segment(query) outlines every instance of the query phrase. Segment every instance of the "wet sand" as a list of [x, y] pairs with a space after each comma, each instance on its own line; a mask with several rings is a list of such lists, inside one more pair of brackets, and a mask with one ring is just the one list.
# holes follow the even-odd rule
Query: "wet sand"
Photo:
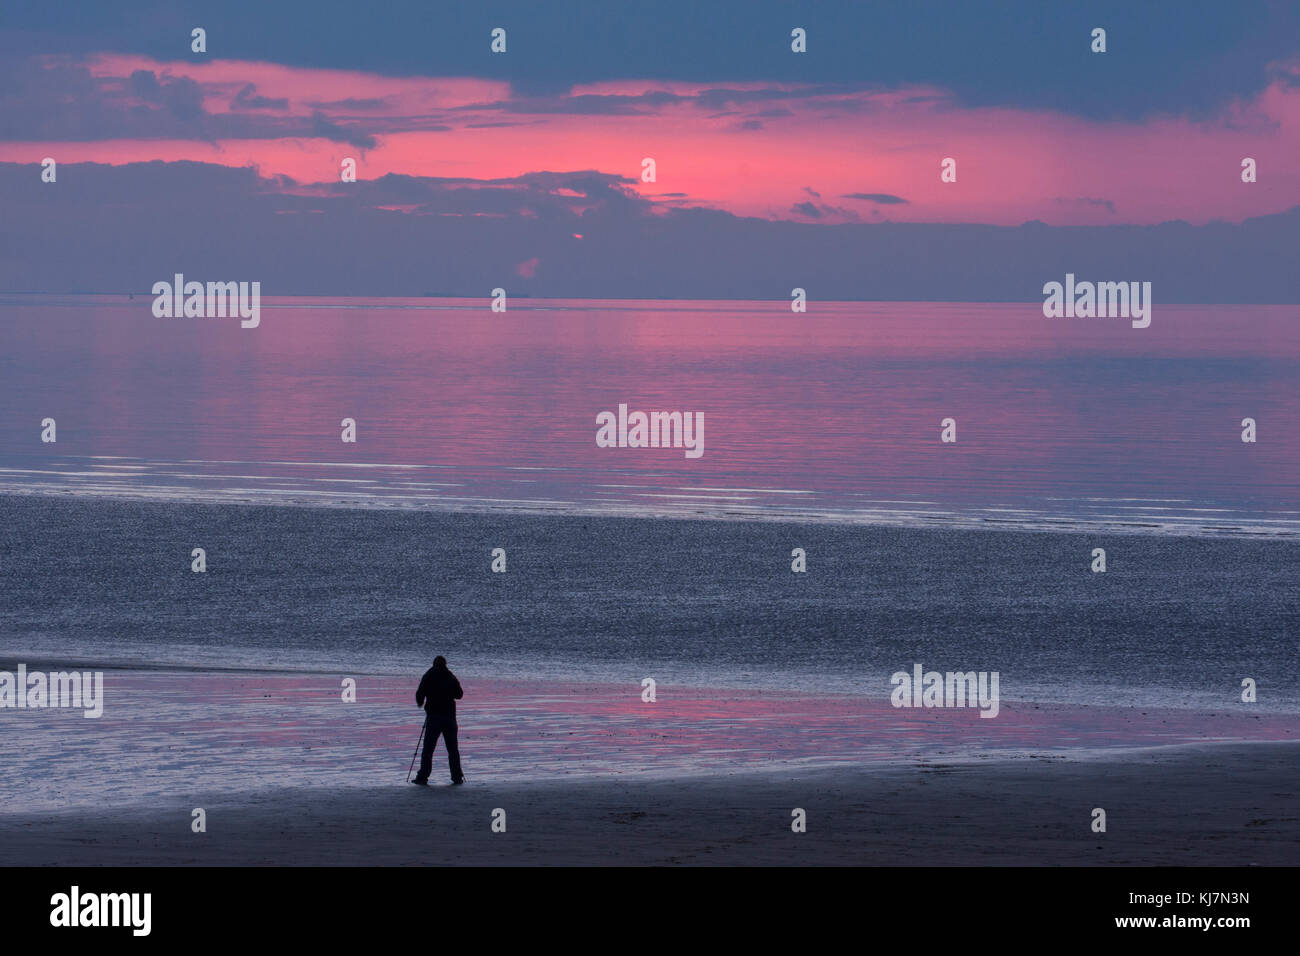
[[[921, 759], [906, 766], [769, 771], [682, 777], [588, 777], [534, 782], [473, 777], [465, 787], [390, 785], [366, 789], [292, 788], [237, 795], [169, 799], [150, 809], [100, 808], [52, 814], [0, 813], [0, 861], [7, 865], [114, 864], [193, 865], [679, 864], [1056, 865], [1295, 865], [1300, 837], [1300, 743], [1200, 745], [1122, 752], [1085, 759], [1020, 758], [951, 763]], [[207, 833], [191, 833], [191, 809], [206, 809]], [[792, 809], [807, 810], [807, 833], [791, 832]], [[1092, 810], [1106, 809], [1107, 833], [1091, 832]], [[506, 832], [492, 832], [493, 811], [505, 809]]]
[[[467, 774], [498, 786], [636, 778], [649, 782], [736, 774], [754, 780], [821, 769], [864, 769], [932, 763], [959, 764], [1008, 759], [1085, 758], [1141, 748], [1204, 743], [1247, 745], [1272, 741], [1300, 741], [1300, 716], [1260, 713], [1239, 702], [1210, 713], [1167, 708], [1042, 704], [1002, 699], [995, 719], [982, 718], [980, 708], [894, 708], [888, 682], [865, 683], [859, 695], [684, 686], [660, 680], [653, 703], [643, 700], [640, 680], [604, 684], [484, 678], [467, 668], [458, 671], [466, 694], [459, 707], [460, 741]], [[413, 681], [406, 675], [143, 669], [104, 669], [102, 716], [87, 720], [78, 709], [4, 709], [6, 775], [0, 778], [0, 811], [34, 813], [168, 805], [168, 799], [235, 801], [261, 791], [300, 790], [315, 794], [376, 787], [404, 780], [424, 716], [413, 701]], [[27, 660], [28, 670], [68, 668], [68, 661]], [[446, 774], [445, 756], [438, 753], [435, 780]], [[344, 690], [345, 681], [355, 681], [355, 702]], [[86, 672], [100, 666], [89, 660], [77, 668]]]

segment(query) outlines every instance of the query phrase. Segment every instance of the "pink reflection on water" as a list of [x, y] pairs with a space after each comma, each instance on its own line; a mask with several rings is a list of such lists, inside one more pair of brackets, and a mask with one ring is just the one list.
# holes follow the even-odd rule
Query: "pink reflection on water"
[[[781, 771], [832, 765], [872, 766], [1052, 755], [1084, 756], [1105, 750], [1203, 742], [1300, 740], [1300, 716], [1252, 715], [1243, 705], [1212, 714], [1170, 710], [1003, 705], [996, 719], [981, 718], [974, 709], [894, 709], [885, 699], [761, 692], [682, 690], [661, 686], [656, 703], [642, 703], [639, 688], [516, 681], [465, 680], [467, 695], [460, 708], [461, 745], [467, 773], [477, 780], [527, 780], [586, 775], [679, 775]], [[106, 710], [98, 721], [67, 711], [11, 712], [6, 754], [12, 771], [0, 787], [5, 806], [15, 810], [54, 809], [99, 803], [155, 803], [182, 795], [295, 786], [366, 787], [402, 783], [421, 724], [409, 679], [360, 676], [356, 704], [342, 703], [339, 678], [316, 675], [259, 675], [106, 673]], [[434, 771], [441, 776], [446, 758], [440, 750]]]
[[[220, 320], [163, 321], [151, 316], [148, 299], [17, 305], [14, 373], [0, 404], [0, 448], [29, 449], [30, 422], [51, 414], [62, 423], [58, 451], [12, 452], [22, 466], [83, 472], [90, 455], [125, 456], [146, 469], [46, 480], [93, 488], [214, 487], [237, 500], [291, 496], [322, 502], [397, 499], [451, 507], [530, 500], [640, 507], [871, 509], [876, 502], [915, 498], [930, 505], [1020, 503], [1025, 496], [1078, 503], [1087, 499], [1179, 499], [1174, 508], [1209, 502], [1261, 502], [1271, 511], [1300, 509], [1293, 464], [1300, 456], [1300, 432], [1280, 426], [1300, 415], [1300, 324], [1295, 306], [1156, 306], [1151, 328], [1136, 331], [1121, 320], [1048, 320], [1037, 303], [816, 303], [796, 317], [785, 302], [662, 302], [517, 299], [506, 313], [489, 313], [485, 300], [268, 298], [255, 335]], [[698, 411], [706, 415], [705, 455], [687, 460], [681, 449], [597, 449], [595, 416], [624, 402], [633, 410]], [[1251, 446], [1239, 441], [1240, 420], [1255, 417], [1265, 437]], [[361, 440], [353, 446], [339, 442], [339, 421], [356, 417]], [[957, 445], [938, 442], [939, 421], [951, 415], [959, 424]]]

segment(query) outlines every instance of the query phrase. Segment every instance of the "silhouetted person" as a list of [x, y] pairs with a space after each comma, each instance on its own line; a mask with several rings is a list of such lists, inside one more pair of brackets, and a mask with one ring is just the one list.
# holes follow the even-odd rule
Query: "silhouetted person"
[[444, 657], [438, 655], [429, 670], [423, 675], [415, 696], [416, 703], [426, 710], [427, 724], [419, 771], [413, 783], [426, 787], [432, 768], [432, 759], [439, 735], [444, 737], [448, 755], [449, 767], [453, 784], [464, 783], [457, 738], [456, 700], [463, 698], [463, 691], [458, 680], [448, 668]]

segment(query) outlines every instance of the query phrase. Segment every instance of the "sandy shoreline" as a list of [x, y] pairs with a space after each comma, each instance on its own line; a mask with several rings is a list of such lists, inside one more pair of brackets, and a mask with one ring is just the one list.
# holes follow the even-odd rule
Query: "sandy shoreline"
[[[88, 720], [74, 707], [1, 711], [6, 773], [0, 776], [0, 863], [240, 864], [576, 863], [1295, 864], [1298, 712], [1291, 622], [1300, 549], [1285, 543], [1130, 538], [1112, 543], [1107, 574], [1088, 570], [1089, 536], [552, 518], [7, 500], [12, 516], [0, 563], [0, 667], [103, 669], [103, 716]], [[445, 654], [465, 685], [460, 734], [469, 787], [422, 791], [403, 783], [421, 722], [413, 685], [434, 652]], [[973, 707], [892, 707], [891, 673], [917, 667], [1001, 674], [1001, 701], [995, 720]], [[503, 541], [510, 549], [510, 573], [492, 574], [485, 559]], [[789, 571], [794, 544], [817, 557], [806, 576]], [[209, 570], [195, 575], [188, 561], [195, 541], [207, 547]], [[1092, 808], [1108, 810], [1109, 834], [1090, 831]], [[808, 833], [789, 832], [794, 807], [808, 810]], [[1244, 676], [1259, 680], [1259, 702], [1241, 700]], [[207, 810], [207, 833], [190, 832], [193, 808]], [[507, 810], [507, 833], [489, 828], [496, 807]], [[658, 699], [642, 700], [644, 678], [654, 678]]]
[[[883, 692], [846, 695], [693, 687], [661, 682], [655, 702], [643, 701], [641, 683], [604, 684], [484, 678], [462, 671], [466, 695], [459, 709], [461, 747], [467, 774], [500, 787], [618, 779], [700, 781], [732, 775], [751, 781], [828, 770], [978, 764], [1004, 760], [1117, 759], [1119, 753], [1184, 744], [1300, 741], [1300, 718], [1286, 714], [1259, 714], [1240, 704], [1214, 712], [1130, 707], [1095, 707], [1003, 701], [995, 719], [984, 719], [979, 708], [894, 708]], [[27, 815], [79, 810], [92, 815], [101, 806], [157, 808], [174, 798], [238, 803], [262, 792], [366, 790], [404, 779], [422, 720], [408, 676], [355, 674], [356, 701], [344, 700], [343, 675], [116, 670], [104, 672], [102, 716], [91, 720], [70, 709], [5, 710], [7, 775], [0, 782], [0, 812], [20, 810]], [[437, 774], [445, 773], [445, 758], [438, 754]]]
[[[6, 865], [189, 865], [666, 864], [1069, 865], [1295, 865], [1300, 844], [1300, 743], [1200, 745], [1110, 755], [1087, 760], [1030, 759], [954, 764], [926, 760], [908, 767], [826, 769], [658, 779], [588, 778], [534, 783], [473, 778], [467, 786], [420, 789], [400, 783], [367, 789], [284, 789], [237, 797], [171, 799], [153, 809], [0, 816], [0, 862]], [[200, 804], [207, 813], [207, 833], [190, 832], [191, 809]], [[1093, 833], [1090, 824], [1095, 806], [1107, 811], [1107, 833]], [[807, 810], [807, 833], [791, 832], [791, 810]], [[506, 833], [491, 832], [494, 809], [506, 810]]]

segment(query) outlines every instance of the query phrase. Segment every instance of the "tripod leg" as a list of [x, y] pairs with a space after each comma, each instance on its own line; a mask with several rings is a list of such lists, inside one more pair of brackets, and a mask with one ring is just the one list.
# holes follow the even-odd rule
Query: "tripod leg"
[[427, 715], [425, 721], [422, 727], [412, 758], [411, 764], [408, 770], [407, 781], [409, 784], [415, 761], [419, 751], [427, 726]]

